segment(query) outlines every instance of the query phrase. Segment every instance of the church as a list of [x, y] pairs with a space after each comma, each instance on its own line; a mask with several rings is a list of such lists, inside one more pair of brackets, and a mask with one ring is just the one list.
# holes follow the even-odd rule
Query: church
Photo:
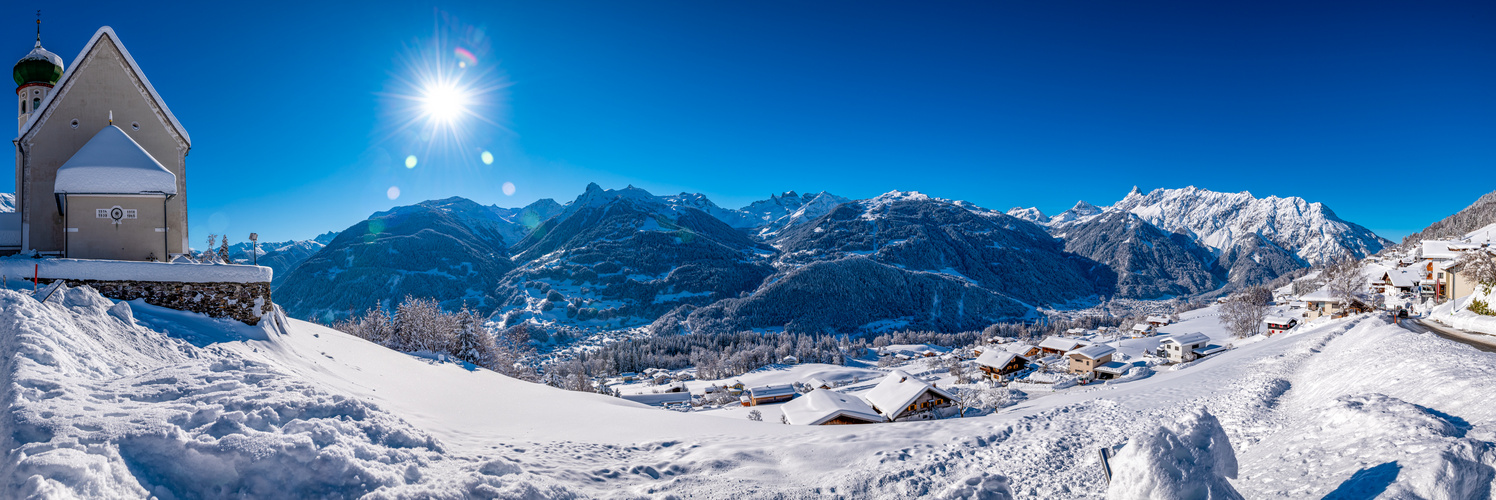
[[137, 261], [167, 261], [188, 251], [185, 161], [191, 146], [189, 136], [112, 29], [102, 26], [66, 68], [62, 58], [42, 47], [39, 21], [35, 47], [14, 66], [18, 111], [18, 132], [15, 138], [15, 213], [0, 213], [0, 255], [24, 253], [67, 258]]

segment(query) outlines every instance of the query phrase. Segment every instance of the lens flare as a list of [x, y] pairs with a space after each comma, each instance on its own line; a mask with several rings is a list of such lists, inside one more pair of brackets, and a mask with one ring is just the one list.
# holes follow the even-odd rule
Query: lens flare
[[463, 47], [456, 47], [454, 51], [456, 57], [460, 68], [468, 68], [476, 65], [478, 61], [476, 56], [470, 51]]
[[417, 157], [414, 155], [408, 155], [405, 160], [404, 163], [407, 168], [414, 168], [417, 164]]
[[486, 165], [491, 165], [494, 160], [493, 155], [488, 151], [483, 151], [480, 156], [481, 161]]
[[515, 185], [511, 182], [503, 182], [502, 189], [503, 193], [507, 196], [512, 196], [516, 190]]
[[388, 188], [387, 193], [388, 200], [395, 200], [399, 198], [400, 194], [400, 190], [397, 186], [392, 186]]

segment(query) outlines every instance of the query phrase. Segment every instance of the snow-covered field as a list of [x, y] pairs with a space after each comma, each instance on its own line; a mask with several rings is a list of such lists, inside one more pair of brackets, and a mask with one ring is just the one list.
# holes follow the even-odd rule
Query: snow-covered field
[[[254, 328], [133, 302], [123, 307], [86, 289], [70, 289], [42, 304], [19, 292], [0, 290], [0, 369], [8, 411], [0, 419], [7, 455], [0, 471], [7, 497], [119, 497], [510, 498], [821, 498], [1006, 498], [1101, 498], [1108, 489], [1097, 459], [1099, 448], [1160, 441], [1156, 429], [1203, 408], [1218, 419], [1236, 459], [1237, 477], [1228, 482], [1246, 498], [1488, 498], [1496, 464], [1496, 356], [1367, 316], [1309, 324], [1291, 333], [1244, 343], [1225, 353], [1125, 383], [1087, 386], [1031, 399], [987, 417], [855, 426], [806, 427], [665, 411], [599, 395], [569, 392], [391, 351], [329, 329], [283, 317]], [[1137, 465], [1151, 448], [1123, 448], [1115, 464], [1138, 493], [1153, 485], [1171, 489], [1167, 467]], [[1173, 326], [1221, 335], [1208, 308]], [[1123, 341], [1123, 353], [1150, 348], [1142, 339]], [[783, 376], [810, 377], [816, 366], [801, 365]], [[777, 376], [740, 376], [749, 384]], [[1223, 461], [1211, 473], [1230, 474]]]

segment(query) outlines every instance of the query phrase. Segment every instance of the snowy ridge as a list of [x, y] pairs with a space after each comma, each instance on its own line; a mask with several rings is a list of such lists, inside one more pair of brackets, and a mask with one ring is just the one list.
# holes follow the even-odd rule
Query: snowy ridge
[[1244, 238], [1257, 235], [1290, 252], [1312, 266], [1348, 256], [1358, 258], [1375, 253], [1391, 243], [1361, 226], [1342, 220], [1321, 203], [1307, 201], [1298, 197], [1281, 198], [1274, 196], [1258, 199], [1247, 192], [1235, 193], [1220, 193], [1190, 186], [1182, 189], [1157, 189], [1145, 195], [1136, 190], [1108, 209], [1133, 212], [1164, 231], [1189, 233], [1204, 246], [1223, 251], [1236, 245]]
[[0, 212], [15, 212], [15, 196], [11, 193], [0, 193]]

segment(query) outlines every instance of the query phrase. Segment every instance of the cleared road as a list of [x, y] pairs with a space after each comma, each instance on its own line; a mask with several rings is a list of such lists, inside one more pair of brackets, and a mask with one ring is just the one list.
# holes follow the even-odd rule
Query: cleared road
[[1496, 336], [1461, 331], [1432, 321], [1425, 321], [1418, 319], [1410, 319], [1399, 322], [1403, 327], [1416, 332], [1429, 332], [1444, 338], [1469, 345], [1483, 351], [1490, 352], [1496, 352]]

